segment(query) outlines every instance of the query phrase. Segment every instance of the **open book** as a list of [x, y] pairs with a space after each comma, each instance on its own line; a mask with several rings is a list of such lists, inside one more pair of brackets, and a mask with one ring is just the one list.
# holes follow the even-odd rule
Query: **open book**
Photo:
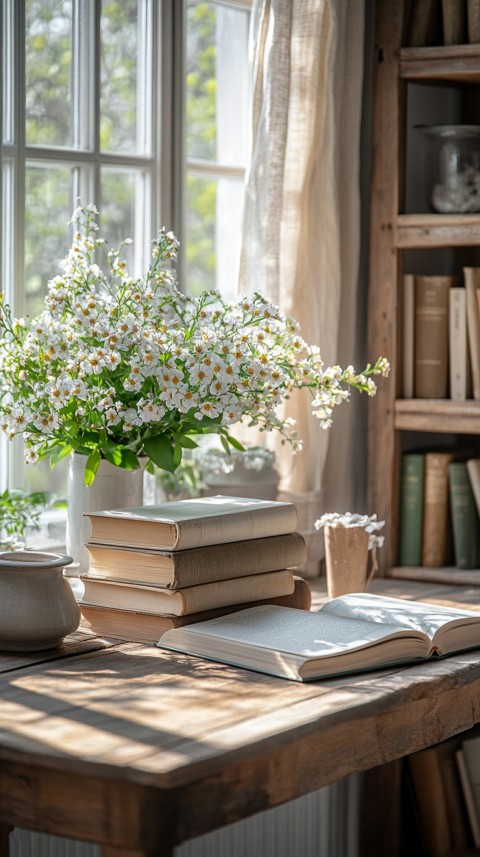
[[366, 593], [343, 595], [328, 602], [317, 612], [304, 612], [271, 605], [250, 608], [239, 613], [167, 631], [157, 643], [159, 647], [191, 654], [289, 679], [304, 681], [350, 672], [359, 672], [441, 656], [480, 646], [480, 613]]

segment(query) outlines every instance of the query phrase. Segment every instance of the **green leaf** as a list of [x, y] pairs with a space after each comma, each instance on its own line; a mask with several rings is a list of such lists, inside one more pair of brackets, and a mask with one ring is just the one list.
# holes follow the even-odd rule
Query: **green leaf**
[[222, 446], [228, 455], [230, 455], [230, 447], [228, 442], [226, 438], [222, 435], [220, 439]]
[[173, 461], [174, 465], [174, 469], [177, 469], [182, 459], [182, 448], [180, 444], [176, 444], [174, 448]]
[[68, 457], [73, 450], [70, 445], [65, 445], [52, 454], [50, 458], [50, 463], [51, 467], [52, 467], [65, 458]]
[[130, 470], [134, 470], [140, 468], [140, 463], [136, 454], [127, 448], [119, 445], [110, 445], [110, 447], [104, 450], [105, 459], [115, 466]]
[[194, 441], [191, 437], [184, 435], [178, 435], [176, 439], [179, 445], [184, 448], [191, 449], [198, 448], [198, 443]]
[[235, 449], [242, 452], [246, 450], [245, 446], [235, 438], [228, 434], [225, 434], [225, 436], [231, 446]]
[[144, 450], [147, 455], [160, 469], [173, 473], [175, 470], [175, 464], [174, 460], [175, 448], [170, 438], [163, 434], [151, 438], [145, 439], [143, 444]]
[[93, 482], [99, 466], [101, 458], [100, 452], [97, 450], [93, 450], [90, 454], [87, 459], [84, 476], [84, 482], [87, 487], [91, 485]]

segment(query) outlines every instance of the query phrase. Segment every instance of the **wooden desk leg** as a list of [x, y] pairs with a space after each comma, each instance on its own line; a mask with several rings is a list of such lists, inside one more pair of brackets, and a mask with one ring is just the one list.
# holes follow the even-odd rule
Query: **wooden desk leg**
[[9, 857], [9, 837], [11, 832], [13, 831], [13, 827], [5, 824], [0, 824], [0, 857]]

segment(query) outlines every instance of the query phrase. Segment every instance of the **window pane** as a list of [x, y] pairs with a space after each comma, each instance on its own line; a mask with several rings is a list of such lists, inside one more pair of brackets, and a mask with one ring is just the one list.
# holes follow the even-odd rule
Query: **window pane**
[[189, 294], [199, 295], [203, 290], [215, 288], [215, 270], [216, 266], [215, 251], [216, 180], [212, 179], [199, 178], [191, 175], [186, 178], [186, 245], [184, 249], [186, 261], [186, 275]]
[[25, 227], [25, 287], [26, 295], [25, 310], [26, 314], [32, 316], [41, 311], [48, 281], [60, 273], [60, 263], [68, 251], [70, 244], [70, 234], [68, 224], [72, 213], [71, 192], [71, 169], [67, 167], [27, 164], [25, 180], [26, 184]]
[[72, 0], [27, 0], [26, 5], [26, 138], [27, 144], [38, 145], [68, 146], [72, 145], [71, 99], [72, 21]]
[[105, 167], [102, 171], [101, 200], [101, 236], [106, 238], [110, 247], [118, 248], [121, 242], [131, 238], [132, 242], [123, 248], [122, 257], [126, 262], [129, 273], [133, 275], [139, 275], [143, 273], [143, 247], [140, 239], [143, 217], [136, 218], [137, 188], [142, 186], [142, 176], [137, 171], [131, 170]]
[[31, 317], [41, 311], [48, 281], [53, 277], [60, 273], [60, 263], [68, 251], [70, 240], [68, 224], [71, 214], [71, 173], [70, 168], [46, 165], [41, 166], [29, 164], [26, 169], [25, 180], [26, 199], [25, 214], [25, 313]]
[[214, 160], [220, 163], [243, 166], [246, 162], [248, 139], [248, 43], [249, 11], [227, 7], [217, 3], [188, 0], [187, 47], [187, 158]]
[[228, 300], [233, 299], [236, 293], [240, 247], [244, 190], [242, 181], [231, 177], [207, 178], [190, 175], [187, 179], [187, 215], [186, 270], [189, 293], [197, 295], [205, 289], [217, 289]]
[[101, 22], [101, 104], [100, 143], [102, 151], [137, 153], [143, 153], [145, 149], [144, 140], [144, 129], [137, 128], [139, 121], [139, 113], [137, 100], [142, 76], [139, 57], [148, 53], [146, 44], [141, 42], [142, 20], [141, 11], [145, 9], [145, 3], [140, 0], [103, 0]]

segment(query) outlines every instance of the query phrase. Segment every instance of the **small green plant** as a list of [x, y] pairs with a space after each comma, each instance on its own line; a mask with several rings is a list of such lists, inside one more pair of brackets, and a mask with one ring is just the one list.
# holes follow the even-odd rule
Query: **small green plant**
[[51, 496], [46, 492], [36, 492], [28, 493], [21, 489], [6, 489], [0, 496], [0, 546], [4, 549], [13, 549], [24, 543], [27, 533], [31, 529], [38, 530], [40, 526], [40, 518], [42, 511], [50, 504]]

